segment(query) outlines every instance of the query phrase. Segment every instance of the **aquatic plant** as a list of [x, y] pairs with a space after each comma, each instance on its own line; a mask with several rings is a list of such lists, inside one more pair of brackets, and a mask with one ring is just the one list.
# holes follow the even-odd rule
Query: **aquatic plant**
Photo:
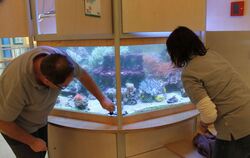
[[164, 85], [166, 89], [167, 92], [180, 91], [183, 87], [181, 79], [181, 69], [177, 68], [173, 69], [171, 69], [173, 70], [169, 72], [166, 76], [164, 80]]

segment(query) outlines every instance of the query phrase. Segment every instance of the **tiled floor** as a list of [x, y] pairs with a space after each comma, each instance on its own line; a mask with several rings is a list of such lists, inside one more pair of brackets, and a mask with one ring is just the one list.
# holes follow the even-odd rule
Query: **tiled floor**
[[[15, 156], [10, 148], [0, 133], [0, 158], [15, 158]], [[46, 158], [48, 158], [47, 155]]]
[[15, 156], [10, 148], [0, 133], [0, 158], [15, 158]]

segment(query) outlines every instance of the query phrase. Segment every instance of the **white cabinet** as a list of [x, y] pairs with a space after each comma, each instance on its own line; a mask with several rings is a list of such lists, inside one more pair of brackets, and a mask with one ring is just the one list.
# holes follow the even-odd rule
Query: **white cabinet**
[[56, 116], [50, 116], [48, 129], [49, 133], [49, 154], [50, 158], [99, 158], [163, 158], [167, 157], [174, 158], [179, 158], [179, 156], [169, 150], [166, 146], [167, 144], [186, 139], [191, 139], [196, 130], [196, 118], [198, 114], [198, 110], [192, 110], [185, 112], [150, 120], [147, 120], [135, 123], [123, 125], [120, 130], [116, 125], [111, 125], [100, 123], [64, 118]]

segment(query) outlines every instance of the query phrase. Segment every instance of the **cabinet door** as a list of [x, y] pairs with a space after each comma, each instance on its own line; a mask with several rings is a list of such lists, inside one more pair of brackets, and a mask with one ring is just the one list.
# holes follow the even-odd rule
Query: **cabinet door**
[[84, 4], [84, 0], [55, 0], [56, 14], [57, 35], [76, 35], [97, 34], [112, 34], [112, 4], [111, 0], [101, 0], [100, 4], [101, 8], [101, 13], [100, 17], [88, 16], [85, 15]]
[[111, 133], [106, 133], [98, 132], [91, 130], [90, 131], [64, 127], [51, 124], [49, 124], [48, 129], [48, 134], [49, 140], [48, 144], [49, 148], [49, 157], [52, 158], [116, 158], [117, 153], [116, 144], [116, 135]]
[[171, 31], [178, 26], [185, 26], [189, 27], [194, 30], [197, 31], [205, 30], [206, 6], [206, 0], [147, 0], [122, 0], [122, 17], [123, 33], [136, 32], [158, 32]]
[[0, 2], [0, 37], [23, 37], [28, 36], [28, 17], [27, 13], [28, 13], [27, 9], [27, 5], [26, 0], [3, 0], [1, 1]]

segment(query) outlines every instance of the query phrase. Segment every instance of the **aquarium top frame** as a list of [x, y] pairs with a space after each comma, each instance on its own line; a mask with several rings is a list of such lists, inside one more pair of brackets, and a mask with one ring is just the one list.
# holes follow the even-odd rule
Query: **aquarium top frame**
[[[37, 45], [39, 46], [46, 45], [57, 47], [69, 47], [92, 46], [114, 46], [114, 44], [115, 40], [113, 39], [84, 39], [80, 40], [66, 40], [62, 41], [58, 40], [48, 41], [37, 41]], [[138, 45], [155, 44], [165, 44], [166, 42], [166, 38], [160, 38], [156, 37], [154, 38], [130, 38], [120, 39], [120, 46], [134, 45]]]

